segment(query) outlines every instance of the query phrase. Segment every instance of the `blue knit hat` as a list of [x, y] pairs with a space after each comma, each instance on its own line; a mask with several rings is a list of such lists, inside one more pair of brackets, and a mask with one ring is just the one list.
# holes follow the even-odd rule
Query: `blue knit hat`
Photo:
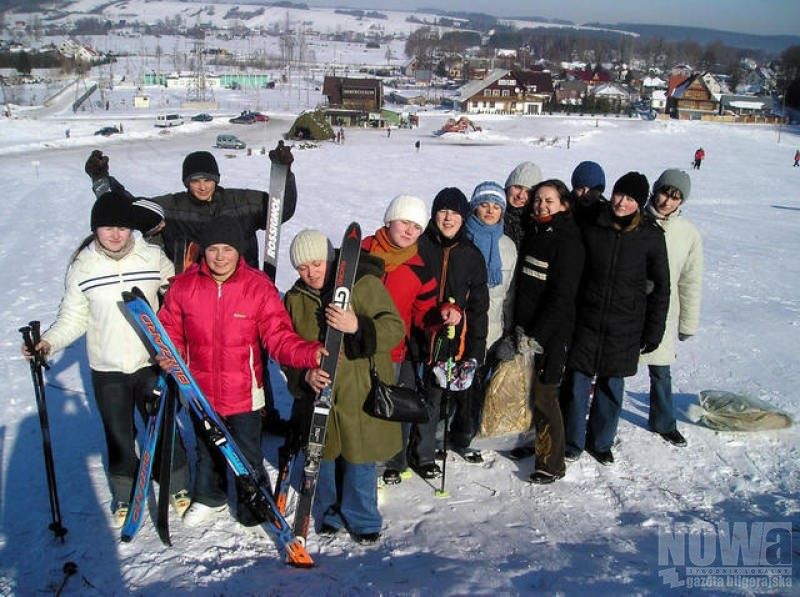
[[485, 181], [478, 184], [474, 190], [470, 202], [470, 209], [473, 210], [478, 207], [481, 203], [486, 203], [490, 202], [499, 205], [504, 212], [506, 208], [506, 196], [504, 188], [494, 181]]
[[604, 172], [601, 166], [595, 162], [591, 161], [582, 161], [575, 169], [572, 174], [571, 180], [572, 188], [574, 189], [582, 187], [587, 187], [591, 189], [596, 189], [601, 193], [604, 191], [606, 182]]

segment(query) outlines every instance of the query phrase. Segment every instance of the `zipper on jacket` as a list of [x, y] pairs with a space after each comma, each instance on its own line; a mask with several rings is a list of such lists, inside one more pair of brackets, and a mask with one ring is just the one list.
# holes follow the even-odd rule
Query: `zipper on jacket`
[[616, 263], [618, 258], [622, 237], [623, 230], [614, 231], [614, 242], [611, 262], [607, 278], [609, 282], [604, 291], [603, 308], [600, 326], [600, 333], [598, 339], [598, 344], [596, 350], [594, 364], [594, 377], [598, 374], [599, 363], [601, 358], [604, 339], [607, 332], [607, 322], [608, 310], [610, 306], [612, 292], [616, 279]]

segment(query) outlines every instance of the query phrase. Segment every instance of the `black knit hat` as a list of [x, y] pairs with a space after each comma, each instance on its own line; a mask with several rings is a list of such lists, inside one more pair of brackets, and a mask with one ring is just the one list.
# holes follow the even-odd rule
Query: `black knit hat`
[[612, 194], [623, 194], [633, 198], [637, 203], [640, 209], [646, 204], [649, 194], [649, 184], [647, 178], [643, 174], [636, 172], [628, 172], [617, 180], [613, 188]]
[[432, 206], [431, 213], [434, 218], [438, 211], [445, 210], [451, 210], [460, 214], [465, 221], [468, 216], [470, 209], [469, 201], [461, 190], [455, 187], [447, 187], [439, 191], [434, 200]]
[[211, 220], [204, 225], [200, 237], [200, 243], [204, 249], [215, 244], [226, 244], [232, 246], [242, 255], [245, 243], [243, 233], [241, 227], [236, 219], [228, 215], [221, 215]]
[[220, 179], [219, 169], [216, 160], [212, 154], [206, 151], [199, 151], [188, 154], [184, 160], [182, 170], [182, 178], [184, 185], [188, 187], [189, 180], [194, 177], [203, 177], [218, 183]]
[[135, 211], [132, 207], [128, 198], [115, 192], [107, 192], [95, 201], [91, 211], [90, 226], [94, 233], [98, 227], [105, 226], [123, 227], [133, 229], [137, 228], [137, 223]]

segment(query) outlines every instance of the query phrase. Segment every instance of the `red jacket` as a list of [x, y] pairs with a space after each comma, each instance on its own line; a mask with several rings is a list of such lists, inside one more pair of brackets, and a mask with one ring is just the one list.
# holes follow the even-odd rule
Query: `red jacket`
[[[410, 337], [410, 330], [412, 325], [420, 329], [425, 329], [425, 317], [426, 313], [437, 306], [437, 282], [419, 255], [415, 253], [413, 257], [392, 271], [382, 275], [382, 280], [405, 324], [406, 337]], [[398, 363], [404, 360], [406, 352], [406, 342], [405, 337], [391, 352], [392, 361]], [[362, 248], [369, 253], [374, 240], [374, 236], [368, 236], [362, 240]]]
[[701, 149], [697, 149], [694, 155], [695, 160], [700, 160], [704, 159], [705, 155], [705, 151]]
[[275, 286], [265, 274], [249, 265], [241, 257], [234, 275], [220, 285], [212, 278], [204, 260], [174, 278], [158, 316], [170, 337], [186, 361], [192, 374], [216, 411], [223, 417], [257, 410], [264, 406], [263, 369], [259, 338], [279, 364], [300, 368], [316, 368], [315, 352], [321, 343], [305, 341], [296, 333]]

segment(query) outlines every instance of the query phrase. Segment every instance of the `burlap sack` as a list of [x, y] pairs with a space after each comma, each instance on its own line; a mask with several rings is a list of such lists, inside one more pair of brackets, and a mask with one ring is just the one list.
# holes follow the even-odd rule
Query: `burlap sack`
[[490, 381], [486, 392], [480, 433], [480, 437], [493, 437], [515, 433], [524, 433], [530, 429], [532, 416], [529, 404], [530, 387], [533, 369], [532, 364], [533, 353], [527, 355], [517, 354], [514, 359], [501, 363], [496, 369]]

